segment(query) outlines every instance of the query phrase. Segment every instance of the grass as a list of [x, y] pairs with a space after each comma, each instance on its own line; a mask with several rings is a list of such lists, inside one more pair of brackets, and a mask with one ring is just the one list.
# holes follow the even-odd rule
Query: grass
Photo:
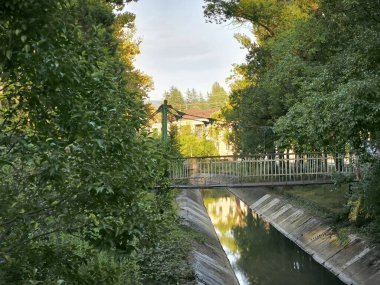
[[334, 185], [321, 185], [303, 186], [285, 187], [281, 189], [280, 193], [291, 199], [295, 203], [305, 207], [315, 214], [325, 217], [329, 217], [338, 219], [343, 215], [347, 214], [347, 210], [346, 206], [348, 199], [348, 192], [349, 188], [347, 184], [345, 185], [336, 186]]
[[306, 209], [313, 215], [326, 219], [335, 230], [338, 238], [342, 244], [348, 243], [348, 235], [353, 232], [356, 232], [350, 224], [348, 217], [349, 210], [347, 204], [349, 197], [349, 184], [342, 184], [338, 186], [332, 185], [320, 185], [285, 187], [280, 190], [280, 193], [286, 197], [292, 202]]

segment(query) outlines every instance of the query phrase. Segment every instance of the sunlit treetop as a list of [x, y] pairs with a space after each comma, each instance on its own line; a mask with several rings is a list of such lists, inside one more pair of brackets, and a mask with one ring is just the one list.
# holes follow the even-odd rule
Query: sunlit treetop
[[254, 25], [255, 34], [260, 42], [275, 35], [280, 30], [293, 24], [296, 20], [306, 18], [312, 13], [316, 11], [318, 7], [317, 1], [309, 0], [288, 1], [272, 0], [229, 0], [225, 1], [213, 0], [205, 0], [204, 13], [206, 18], [211, 22], [221, 23], [232, 20], [237, 23], [251, 22]]

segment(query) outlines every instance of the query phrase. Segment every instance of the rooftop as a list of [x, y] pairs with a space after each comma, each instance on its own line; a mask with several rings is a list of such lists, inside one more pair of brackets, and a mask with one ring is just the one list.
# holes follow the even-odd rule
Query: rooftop
[[182, 119], [193, 119], [197, 117], [206, 118], [210, 118], [212, 114], [220, 110], [216, 109], [200, 110], [198, 109], [190, 109], [183, 112], [187, 114], [183, 116]]

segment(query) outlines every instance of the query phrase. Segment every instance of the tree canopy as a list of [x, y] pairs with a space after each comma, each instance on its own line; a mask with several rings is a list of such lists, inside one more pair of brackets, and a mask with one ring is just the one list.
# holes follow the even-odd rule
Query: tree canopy
[[182, 110], [186, 109], [186, 107], [185, 100], [181, 91], [177, 88], [173, 86], [172, 86], [168, 92], [167, 90], [164, 94], [164, 98], [169, 101], [168, 102], [169, 105], [172, 105], [172, 107], [177, 109]]
[[184, 95], [177, 87], [172, 86], [169, 90], [164, 92], [164, 99], [168, 100], [168, 104], [173, 106], [175, 108], [183, 111], [189, 109], [198, 109], [202, 110], [215, 109], [220, 109], [225, 106], [228, 101], [228, 94], [222, 86], [217, 82], [216, 82], [211, 86], [211, 90], [205, 98], [201, 92], [197, 92], [194, 88], [190, 89], [187, 89]]
[[233, 91], [230, 97], [230, 108], [226, 108], [225, 117], [233, 124], [236, 136], [235, 143], [241, 152], [254, 152], [261, 151], [264, 138], [268, 139], [268, 132], [276, 134], [270, 136], [271, 145], [265, 147], [266, 151], [273, 151], [275, 147], [302, 150], [322, 150], [343, 152], [347, 146], [358, 151], [365, 151], [369, 137], [374, 145], [378, 139], [380, 114], [379, 109], [379, 39], [379, 2], [369, 0], [303, 1], [262, 1], [258, 0], [224, 1], [205, 0], [205, 14], [210, 20], [223, 21], [230, 20], [252, 23], [256, 42], [252, 42], [245, 35], [236, 35], [242, 45], [248, 49], [247, 62], [235, 68], [235, 80], [231, 84]]
[[[153, 186], [164, 184], [168, 161], [158, 142], [146, 137], [143, 130], [146, 114], [143, 99], [151, 85], [150, 79], [133, 67], [134, 56], [139, 52], [137, 42], [133, 39], [134, 15], [129, 13], [114, 14], [115, 5], [122, 5], [124, 1], [91, 0], [25, 1], [3, 0], [0, 4], [0, 207], [0, 280], [8, 284], [44, 283], [63, 284], [146, 284], [154, 280], [164, 284], [181, 282], [181, 278], [189, 278], [186, 265], [168, 270], [170, 274], [158, 274], [162, 266], [170, 266], [170, 258], [179, 254], [181, 260], [186, 260], [185, 255], [168, 236], [176, 223], [170, 195], [163, 191], [156, 193]], [[165, 250], [173, 252], [171, 256], [161, 257]]]
[[221, 85], [217, 82], [215, 82], [212, 86], [211, 91], [208, 97], [208, 102], [211, 108], [221, 108], [227, 103], [228, 99], [228, 95], [227, 93]]
[[358, 175], [363, 179], [349, 196], [347, 208], [351, 210], [346, 220], [362, 226], [365, 222], [372, 222], [368, 229], [379, 241], [380, 233], [379, 185], [380, 111], [380, 2], [369, 0], [293, 0], [289, 1], [273, 0], [205, 0], [205, 16], [211, 21], [221, 22], [231, 20], [238, 23], [251, 23], [254, 38], [244, 35], [235, 36], [247, 50], [246, 63], [236, 66], [230, 82], [232, 91], [228, 105], [222, 110], [226, 119], [233, 128], [232, 140], [237, 151], [241, 153], [264, 153], [291, 150], [300, 153], [310, 151], [316, 151], [328, 154], [345, 154], [349, 151], [358, 154], [361, 160]]

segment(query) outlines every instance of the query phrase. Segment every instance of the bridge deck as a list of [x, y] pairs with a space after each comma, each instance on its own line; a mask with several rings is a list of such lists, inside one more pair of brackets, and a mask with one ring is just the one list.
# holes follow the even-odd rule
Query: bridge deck
[[185, 189], [197, 189], [220, 188], [249, 188], [272, 187], [290, 186], [305, 185], [315, 185], [334, 184], [334, 181], [330, 180], [309, 180], [307, 181], [291, 181], [269, 182], [246, 183], [233, 183], [211, 184], [207, 184], [201, 185], [203, 184], [191, 185], [192, 184], [186, 185], [171, 185], [170, 188]]
[[195, 158], [187, 158], [174, 160], [170, 165], [169, 176], [172, 184], [171, 188], [224, 188], [229, 187], [242, 188], [269, 187], [299, 185], [332, 184], [334, 176], [338, 174], [353, 176], [357, 172], [358, 166], [357, 157], [349, 155], [338, 155], [334, 156], [323, 154], [314, 154], [290, 154], [258, 155], [251, 157], [217, 157]]

